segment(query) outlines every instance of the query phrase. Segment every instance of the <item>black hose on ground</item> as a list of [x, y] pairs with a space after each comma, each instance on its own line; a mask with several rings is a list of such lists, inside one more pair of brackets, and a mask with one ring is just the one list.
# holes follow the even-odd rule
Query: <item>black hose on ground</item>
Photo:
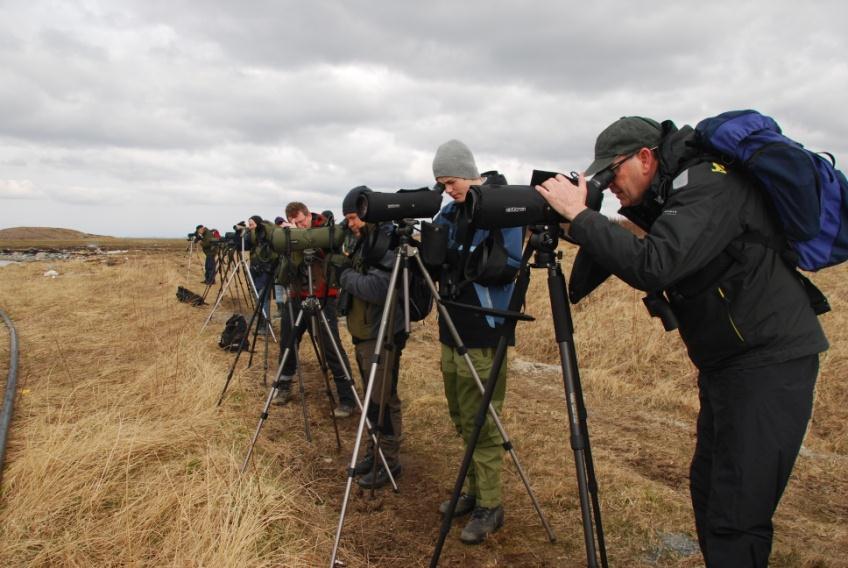
[[2, 481], [2, 477], [7, 437], [12, 415], [14, 402], [16, 395], [17, 369], [18, 363], [18, 348], [16, 331], [12, 321], [1, 309], [0, 314], [10, 332], [10, 358], [9, 369], [2, 411], [2, 415], [0, 415], [0, 481]]

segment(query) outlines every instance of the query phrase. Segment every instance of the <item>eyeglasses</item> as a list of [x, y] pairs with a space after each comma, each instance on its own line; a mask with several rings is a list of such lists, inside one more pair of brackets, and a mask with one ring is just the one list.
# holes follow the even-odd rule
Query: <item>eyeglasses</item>
[[[616, 162], [607, 168], [610, 172], [615, 173], [620, 166], [627, 161], [638, 154], [640, 150], [637, 150], [626, 156], [617, 162]], [[657, 152], [657, 147], [655, 146], [650, 148], [650, 152]]]
[[608, 167], [608, 170], [613, 173], [616, 172], [619, 167], [624, 163], [636, 155], [638, 151], [630, 154], [618, 161]]

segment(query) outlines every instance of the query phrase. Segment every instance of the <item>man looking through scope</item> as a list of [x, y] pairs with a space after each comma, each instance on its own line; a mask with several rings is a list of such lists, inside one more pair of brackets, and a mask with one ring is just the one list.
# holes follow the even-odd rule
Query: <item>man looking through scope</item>
[[829, 346], [802, 284], [776, 249], [748, 236], [755, 234], [774, 240], [782, 238], [760, 190], [741, 174], [693, 151], [694, 129], [637, 117], [624, 117], [606, 128], [596, 139], [594, 157], [586, 176], [606, 171], [614, 175], [610, 188], [623, 207], [620, 212], [648, 232], [643, 239], [586, 207], [586, 179], [581, 175], [576, 186], [561, 175], [543, 182], [536, 191], [570, 223], [570, 237], [599, 265], [637, 289], [662, 293], [676, 319], [691, 360], [699, 368], [699, 410], [696, 447], [690, 470], [690, 487], [699, 544], [707, 566], [767, 566], [773, 535], [772, 518], [800, 448], [812, 408], [813, 391], [818, 371], [818, 354]]
[[248, 231], [245, 235], [245, 245], [250, 251], [250, 273], [254, 284], [257, 301], [264, 298], [264, 305], [261, 310], [257, 325], [257, 333], [261, 335], [267, 334], [266, 316], [269, 321], [271, 317], [270, 306], [270, 291], [265, 288], [271, 285], [273, 280], [273, 273], [277, 263], [278, 255], [267, 243], [261, 243], [256, 234], [257, 227], [263, 223], [262, 216], [254, 215], [248, 219], [246, 227]]
[[[339, 418], [346, 418], [352, 414], [355, 404], [352, 387], [345, 377], [345, 366], [350, 367], [338, 333], [337, 309], [338, 288], [331, 286], [324, 268], [325, 251], [317, 249], [316, 253], [321, 262], [315, 262], [310, 266], [303, 265], [296, 267], [293, 281], [289, 283], [294, 317], [301, 308], [301, 302], [309, 296], [310, 292], [304, 272], [312, 269], [314, 287], [313, 294], [322, 301], [324, 314], [328, 321], [333, 340], [338, 347], [343, 360], [338, 359], [334, 349], [327, 349], [326, 354], [327, 363], [332, 373], [339, 399], [334, 415]], [[299, 229], [305, 229], [329, 226], [327, 219], [320, 214], [310, 213], [306, 205], [298, 201], [287, 204], [285, 211], [290, 223]], [[289, 357], [285, 362], [280, 379], [281, 384], [274, 402], [279, 405], [285, 405], [290, 399], [292, 379], [297, 369], [295, 357]], [[293, 323], [287, 310], [283, 310], [283, 316], [281, 320], [281, 357], [289, 340]], [[305, 324], [297, 333], [298, 343], [306, 329]], [[330, 337], [323, 337], [324, 345], [332, 345]], [[324, 336], [327, 332], [321, 327], [318, 332]]]
[[[395, 251], [389, 244], [393, 237], [394, 227], [392, 223], [366, 224], [357, 214], [357, 199], [362, 193], [372, 191], [365, 186], [358, 186], [349, 191], [342, 203], [342, 210], [350, 235], [345, 241], [343, 255], [334, 255], [334, 262], [338, 267], [341, 292], [339, 298], [339, 311], [345, 315], [355, 351], [355, 357], [363, 382], [367, 381], [372, 358], [375, 353], [381, 318], [389, 294], [390, 270], [395, 258]], [[401, 403], [398, 393], [398, 382], [400, 359], [407, 338], [405, 329], [403, 306], [399, 304], [395, 306], [393, 321], [389, 329], [394, 338], [383, 345], [391, 345], [391, 349], [381, 353], [367, 410], [368, 419], [380, 433], [379, 442], [392, 476], [398, 478], [402, 470], [399, 456], [403, 433]], [[373, 439], [369, 437], [369, 445], [364, 458], [354, 467], [354, 475], [359, 476], [358, 484], [365, 488], [380, 488], [390, 481], [382, 463], [375, 468], [375, 451]], [[387, 243], [384, 247], [373, 243]]]
[[215, 284], [215, 274], [216, 270], [215, 253], [213, 233], [207, 228], [201, 224], [196, 227], [195, 233], [197, 236], [197, 240], [201, 241], [201, 246], [205, 256], [204, 275], [204, 282], [207, 286]]
[[[463, 259], [490, 237], [490, 231], [479, 229], [470, 234], [459, 212], [471, 185], [485, 185], [489, 180], [480, 175], [470, 149], [459, 140], [450, 140], [438, 148], [433, 161], [433, 172], [436, 182], [442, 185], [452, 201], [443, 207], [433, 223], [447, 227], [448, 256], [440, 276], [440, 295], [462, 304], [506, 310], [513, 288], [512, 282], [470, 282], [466, 274], [459, 272], [464, 265]], [[501, 494], [501, 474], [503, 451], [503, 440], [491, 417], [487, 416], [472, 458], [461, 496], [453, 516], [472, 514], [459, 539], [466, 544], [478, 544], [502, 526], [504, 517]], [[467, 444], [474, 428], [475, 417], [482, 401], [481, 393], [446, 325], [440, 318], [441, 367], [450, 417], [463, 441]], [[492, 367], [495, 348], [502, 333], [503, 319], [450, 305], [447, 309], [452, 320], [462, 322], [460, 334], [479, 376], [488, 377]], [[494, 229], [491, 234], [499, 239], [507, 253], [510, 266], [517, 270], [521, 260], [522, 228], [515, 227], [507, 229]], [[507, 366], [505, 359], [499, 373], [492, 405], [499, 414], [505, 397]], [[447, 514], [450, 502], [441, 503], [440, 512]], [[514, 345], [514, 335], [508, 338], [510, 345]], [[490, 176], [503, 180], [495, 171]]]

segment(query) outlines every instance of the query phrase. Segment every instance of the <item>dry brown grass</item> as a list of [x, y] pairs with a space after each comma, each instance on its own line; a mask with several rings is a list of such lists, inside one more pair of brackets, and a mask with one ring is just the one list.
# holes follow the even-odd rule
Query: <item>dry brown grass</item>
[[[209, 311], [176, 303], [175, 286], [185, 283], [185, 254], [142, 254], [103, 261], [94, 258], [53, 264], [62, 275], [54, 280], [42, 278], [45, 262], [0, 267], [0, 305], [16, 320], [22, 348], [20, 392], [7, 458], [0, 523], [0, 565], [73, 565], [322, 566], [329, 558], [356, 423], [342, 421], [343, 452], [336, 452], [323, 394], [310, 352], [303, 350], [314, 444], [305, 443], [299, 406], [274, 407], [258, 444], [254, 468], [243, 479], [237, 472], [264, 399], [260, 369], [240, 370], [223, 407], [214, 407], [231, 359], [214, 345], [228, 309], [221, 310], [205, 334], [196, 333]], [[574, 310], [577, 343], [611, 564], [615, 566], [698, 566], [699, 556], [680, 557], [659, 545], [661, 533], [694, 533], [686, 478], [697, 409], [695, 374], [676, 335], [667, 333], [644, 313], [639, 294], [612, 280]], [[512, 364], [504, 421], [559, 541], [549, 545], [511, 464], [504, 464], [507, 525], [482, 547], [462, 547], [452, 533], [442, 557], [444, 566], [570, 566], [585, 562], [572, 456], [568, 444], [566, 415], [543, 273], [534, 274], [528, 309], [539, 321], [521, 324]], [[380, 493], [376, 502], [354, 491], [340, 553], [349, 566], [426, 566], [438, 529], [437, 502], [447, 496], [461, 458], [461, 446], [451, 432], [437, 366], [438, 340], [434, 320], [418, 326], [404, 354], [400, 388], [405, 407], [404, 473], [400, 494]], [[848, 402], [846, 342], [848, 266], [826, 271], [814, 279], [829, 296], [835, 312], [822, 318], [833, 347], [823, 358], [813, 421], [795, 471], [776, 518], [775, 566], [846, 566], [848, 495]], [[187, 286], [198, 291], [199, 271]]]
[[[167, 250], [172, 251], [187, 250], [188, 244], [185, 239], [124, 238], [92, 235], [70, 235], [62, 233], [49, 233], [45, 235], [39, 232], [29, 233], [25, 232], [21, 233], [14, 232], [4, 235], [0, 235], [0, 250], [17, 251], [24, 251], [32, 249], [55, 251], [60, 250], [83, 250], [99, 248], [103, 250], [131, 250], [136, 251]], [[47, 231], [60, 231], [54, 228]], [[68, 231], [73, 234], [77, 231]]]

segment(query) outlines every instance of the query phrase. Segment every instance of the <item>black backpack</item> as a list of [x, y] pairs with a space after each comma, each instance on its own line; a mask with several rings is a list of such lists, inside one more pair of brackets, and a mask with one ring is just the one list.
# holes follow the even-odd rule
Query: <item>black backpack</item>
[[247, 332], [247, 322], [243, 315], [233, 314], [227, 321], [220, 337], [219, 343], [219, 347], [225, 350], [235, 352], [248, 349]]
[[184, 287], [180, 286], [179, 285], [176, 295], [177, 298], [180, 302], [187, 303], [194, 306], [200, 306], [205, 304], [203, 298], [199, 295], [191, 291]]
[[410, 321], [416, 322], [424, 320], [431, 311], [433, 307], [433, 296], [425, 278], [421, 273], [419, 266], [416, 264], [409, 267], [409, 299]]

